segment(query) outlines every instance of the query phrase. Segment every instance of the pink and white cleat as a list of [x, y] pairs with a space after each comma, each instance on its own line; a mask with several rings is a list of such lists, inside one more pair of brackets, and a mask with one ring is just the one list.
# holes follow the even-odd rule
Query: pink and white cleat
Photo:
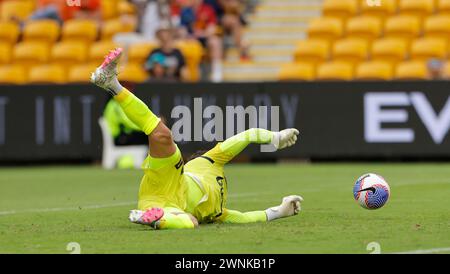
[[158, 226], [159, 221], [164, 215], [164, 210], [161, 208], [152, 208], [145, 211], [137, 210], [132, 210], [130, 211], [129, 220], [134, 223], [146, 225], [148, 225], [156, 229]]
[[123, 52], [123, 48], [117, 48], [110, 51], [108, 55], [105, 58], [104, 62], [92, 73], [91, 78], [91, 82], [96, 85], [108, 91], [113, 95], [117, 95], [115, 87], [119, 86], [117, 77], [118, 73], [117, 69], [117, 65]]

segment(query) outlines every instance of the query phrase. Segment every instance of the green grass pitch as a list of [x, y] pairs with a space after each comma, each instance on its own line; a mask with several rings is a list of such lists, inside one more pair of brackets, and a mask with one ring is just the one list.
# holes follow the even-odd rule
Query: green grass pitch
[[[228, 208], [245, 211], [262, 209], [279, 204], [283, 195], [298, 194], [304, 196], [303, 210], [300, 215], [268, 223], [240, 225], [205, 225], [195, 230], [153, 231], [146, 227], [129, 223], [127, 219], [128, 211], [134, 207], [142, 171], [105, 171], [95, 167], [62, 167], [0, 168], [0, 253], [70, 253], [66, 249], [68, 242], [80, 243], [82, 253], [370, 253], [366, 249], [369, 242], [378, 242], [381, 246], [381, 252], [385, 253], [450, 247], [450, 164], [424, 164], [299, 164], [229, 165], [226, 170], [229, 183], [229, 195]], [[384, 176], [390, 184], [392, 193], [390, 201], [384, 208], [373, 211], [363, 209], [353, 200], [352, 187], [356, 178], [367, 172], [379, 173]]]

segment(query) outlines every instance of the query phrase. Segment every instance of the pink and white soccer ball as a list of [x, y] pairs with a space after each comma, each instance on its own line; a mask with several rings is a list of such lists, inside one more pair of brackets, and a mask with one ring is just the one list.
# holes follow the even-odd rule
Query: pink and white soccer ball
[[372, 173], [368, 173], [358, 178], [354, 186], [353, 191], [354, 197], [361, 207], [368, 209], [377, 209], [383, 207], [387, 202], [390, 196], [390, 188], [388, 184], [383, 177]]

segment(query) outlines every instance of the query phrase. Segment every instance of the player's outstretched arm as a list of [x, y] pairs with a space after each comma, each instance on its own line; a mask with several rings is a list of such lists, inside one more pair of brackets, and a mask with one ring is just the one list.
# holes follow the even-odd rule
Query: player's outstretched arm
[[226, 223], [247, 223], [264, 222], [271, 221], [277, 219], [296, 215], [300, 212], [301, 208], [302, 197], [296, 195], [292, 195], [283, 198], [281, 205], [274, 207], [269, 208], [264, 211], [257, 211], [247, 212], [243, 213], [235, 210], [230, 210], [228, 209], [224, 210], [224, 214], [218, 219], [219, 222]]
[[259, 144], [272, 144], [279, 150], [288, 147], [292, 146], [296, 143], [299, 132], [296, 128], [286, 129], [279, 132], [271, 131], [265, 129], [259, 128], [252, 128], [231, 137], [227, 139], [219, 145], [222, 151], [233, 156], [236, 156], [250, 144], [252, 143]]
[[117, 78], [117, 64], [122, 54], [122, 48], [117, 48], [119, 49], [112, 50], [106, 57], [102, 65], [98, 67], [91, 77], [91, 82], [109, 92], [118, 103], [123, 110], [127, 117], [147, 135], [149, 136], [149, 144], [151, 148], [150, 155], [156, 158], [163, 158], [168, 157], [174, 154], [176, 150], [175, 144], [173, 141], [171, 132], [167, 126], [162, 123], [160, 119], [149, 109], [147, 105], [120, 84]]

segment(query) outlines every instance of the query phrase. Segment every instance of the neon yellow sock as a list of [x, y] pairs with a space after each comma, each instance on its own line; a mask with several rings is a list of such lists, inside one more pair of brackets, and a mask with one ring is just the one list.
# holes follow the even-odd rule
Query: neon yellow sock
[[146, 104], [125, 88], [123, 88], [114, 98], [119, 104], [129, 119], [143, 131], [146, 135], [150, 135], [151, 133], [156, 127], [161, 120], [153, 113], [151, 111]]
[[234, 156], [238, 155], [243, 150], [251, 143], [264, 144], [268, 144], [272, 142], [274, 132], [265, 129], [257, 128], [254, 128], [247, 130], [229, 138], [219, 145], [222, 152], [230, 154]]
[[190, 218], [187, 214], [176, 214], [178, 215], [168, 212], [166, 213], [165, 213], [163, 218], [158, 222], [160, 222], [158, 228], [161, 229], [190, 229], [194, 228], [194, 224]]

